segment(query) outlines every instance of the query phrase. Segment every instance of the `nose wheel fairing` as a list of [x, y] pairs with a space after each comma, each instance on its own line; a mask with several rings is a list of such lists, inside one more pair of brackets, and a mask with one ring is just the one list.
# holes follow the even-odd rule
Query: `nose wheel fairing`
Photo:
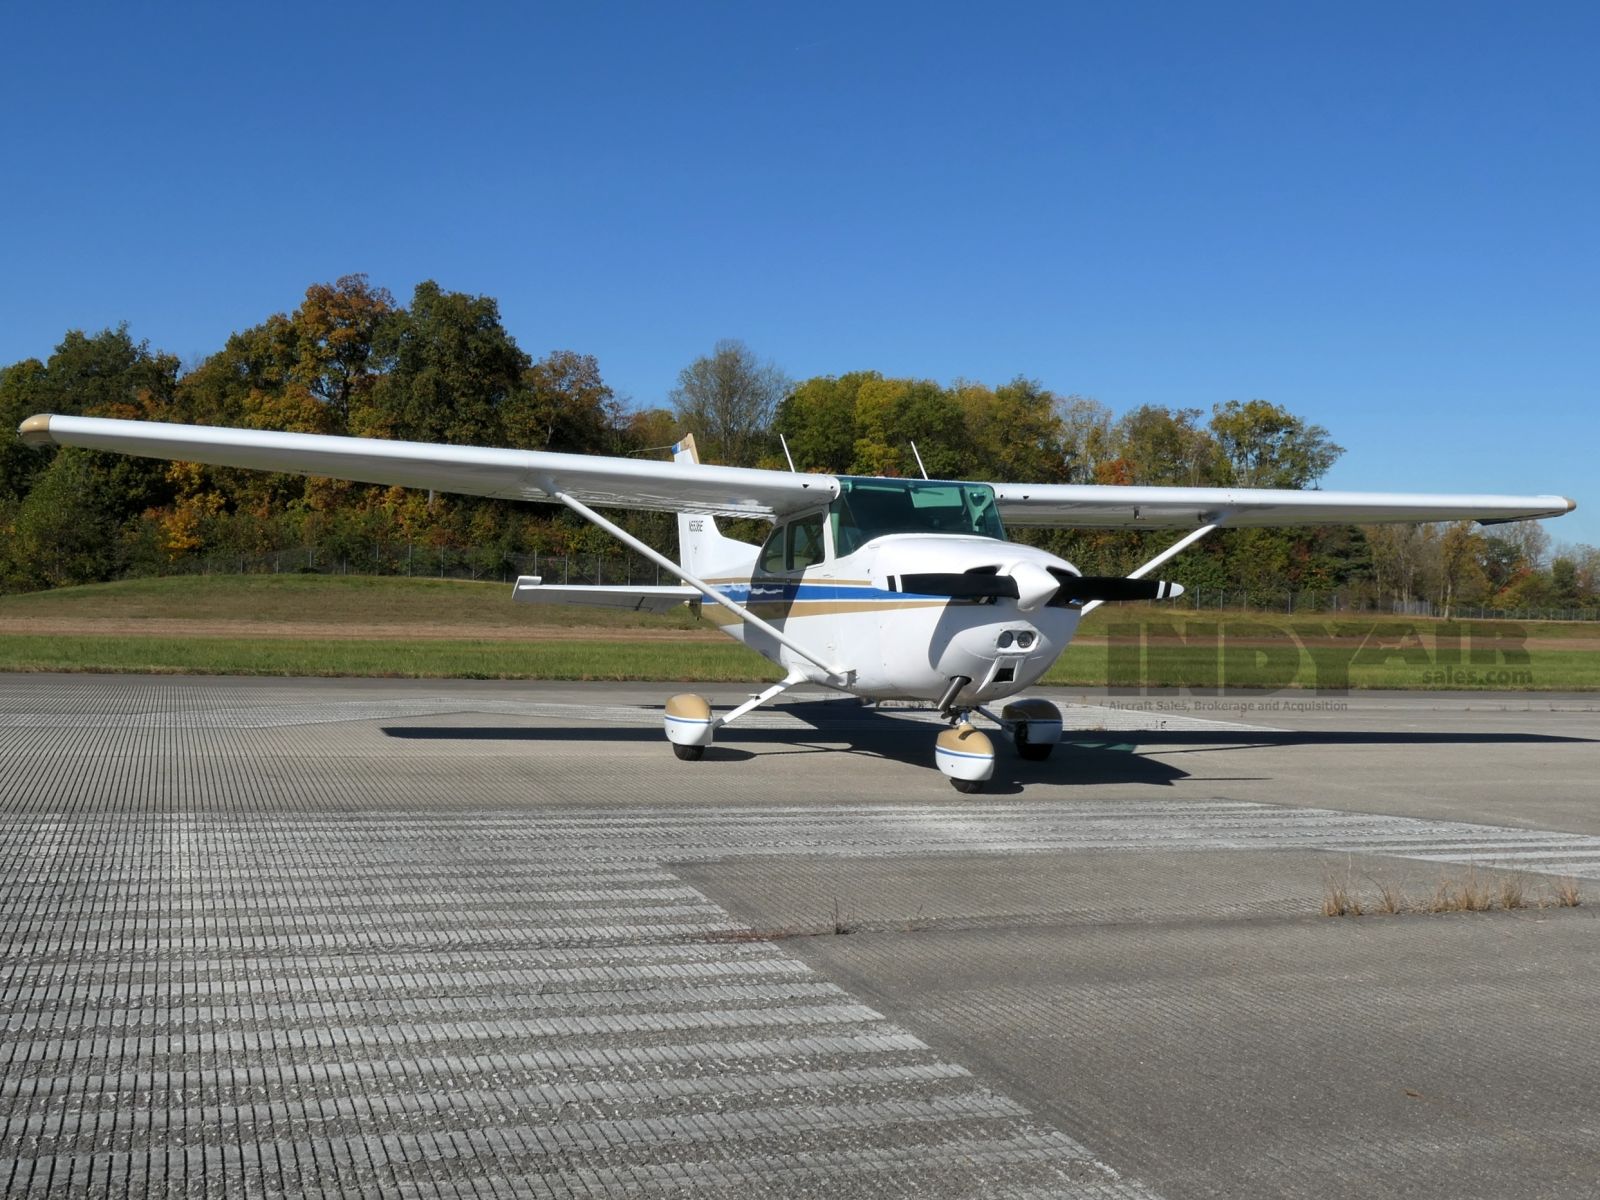
[[994, 770], [995, 751], [991, 739], [965, 720], [955, 726], [940, 733], [936, 738], [935, 759], [939, 770], [951, 780], [960, 791], [977, 791], [977, 786], [991, 778]]

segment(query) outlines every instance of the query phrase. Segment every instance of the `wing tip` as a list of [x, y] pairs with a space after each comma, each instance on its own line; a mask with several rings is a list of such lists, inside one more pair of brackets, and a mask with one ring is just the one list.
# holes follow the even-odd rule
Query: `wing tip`
[[50, 430], [51, 414], [37, 414], [22, 421], [18, 428], [18, 436], [23, 443], [32, 447], [42, 447], [55, 444]]

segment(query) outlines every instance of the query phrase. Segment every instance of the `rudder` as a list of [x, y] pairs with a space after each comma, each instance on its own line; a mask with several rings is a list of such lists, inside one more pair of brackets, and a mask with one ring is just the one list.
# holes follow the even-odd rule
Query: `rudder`
[[[704, 578], [713, 571], [748, 571], [753, 564], [756, 546], [723, 536], [712, 514], [679, 513], [677, 518], [680, 550], [680, 563], [689, 573]], [[692, 433], [687, 435], [672, 447], [674, 463], [699, 464], [697, 448]]]

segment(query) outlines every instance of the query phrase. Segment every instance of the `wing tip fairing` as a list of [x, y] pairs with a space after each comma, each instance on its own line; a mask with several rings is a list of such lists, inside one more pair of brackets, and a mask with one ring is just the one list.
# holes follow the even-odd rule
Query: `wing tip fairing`
[[37, 414], [24, 419], [18, 427], [18, 436], [23, 443], [32, 447], [42, 447], [55, 444], [50, 430], [51, 414]]

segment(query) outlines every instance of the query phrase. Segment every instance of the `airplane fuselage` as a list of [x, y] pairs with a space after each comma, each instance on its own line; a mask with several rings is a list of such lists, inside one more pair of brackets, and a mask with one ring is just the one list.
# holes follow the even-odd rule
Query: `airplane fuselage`
[[708, 581], [719, 591], [849, 673], [842, 681], [725, 609], [706, 604], [703, 614], [726, 633], [783, 667], [812, 681], [870, 699], [937, 699], [957, 676], [971, 681], [957, 696], [965, 704], [1001, 700], [1037, 682], [1071, 642], [1080, 614], [1078, 608], [1040, 604], [1027, 612], [1012, 598], [955, 599], [907, 590], [904, 579], [919, 573], [1013, 572], [1019, 563], [1074, 571], [1067, 561], [1032, 547], [971, 534], [889, 534], [873, 539], [847, 555], [793, 569], [718, 575]]

